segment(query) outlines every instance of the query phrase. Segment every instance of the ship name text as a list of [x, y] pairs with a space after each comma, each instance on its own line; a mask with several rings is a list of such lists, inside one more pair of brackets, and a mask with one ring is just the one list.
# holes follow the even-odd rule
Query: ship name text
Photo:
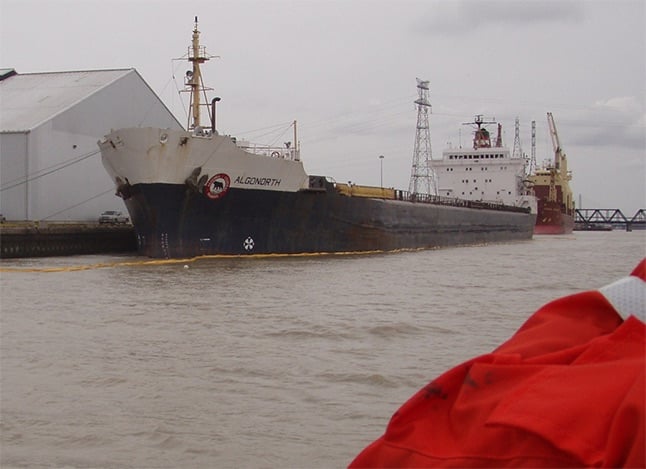
[[263, 186], [276, 187], [280, 186], [281, 182], [281, 179], [270, 178], [264, 177], [255, 177], [249, 176], [245, 177], [241, 176], [237, 176], [234, 182], [235, 184]]

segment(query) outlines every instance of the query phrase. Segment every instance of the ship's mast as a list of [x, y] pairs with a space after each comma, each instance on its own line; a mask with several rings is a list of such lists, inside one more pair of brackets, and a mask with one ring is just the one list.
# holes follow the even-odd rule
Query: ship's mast
[[424, 81], [417, 78], [418, 99], [414, 101], [418, 110], [416, 131], [416, 135], [409, 187], [409, 192], [414, 195], [419, 194], [437, 195], [434, 173], [431, 164], [431, 149], [430, 132], [428, 118], [428, 113], [431, 106], [428, 99], [429, 81]]
[[[201, 106], [208, 106], [206, 91], [211, 89], [204, 87], [200, 66], [202, 64], [211, 58], [206, 52], [205, 47], [200, 45], [199, 40], [200, 32], [198, 29], [198, 17], [195, 15], [195, 22], [192, 37], [192, 42], [188, 52], [187, 60], [192, 63], [192, 70], [186, 71], [185, 82], [186, 91], [190, 93], [189, 110], [189, 114], [187, 127], [189, 130], [197, 128], [201, 126], [200, 117]], [[212, 122], [214, 117], [209, 114]], [[202, 101], [202, 94], [204, 98], [204, 104]]]
[[[473, 145], [473, 149], [484, 148], [491, 148], [491, 140], [489, 131], [485, 127], [481, 127], [485, 124], [496, 124], [495, 120], [493, 119], [486, 121], [483, 115], [476, 115], [473, 122], [462, 123], [465, 125], [475, 125], [476, 127], [474, 134]], [[496, 141], [496, 146], [502, 146], [501, 125], [498, 128], [498, 133]]]

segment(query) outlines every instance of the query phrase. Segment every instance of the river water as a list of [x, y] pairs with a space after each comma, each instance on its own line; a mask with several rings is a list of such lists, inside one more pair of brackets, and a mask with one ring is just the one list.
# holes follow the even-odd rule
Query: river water
[[382, 434], [392, 413], [416, 391], [450, 366], [491, 350], [512, 334], [534, 310], [552, 299], [583, 290], [594, 289], [628, 274], [645, 254], [646, 231], [613, 231], [537, 237], [527, 242], [374, 255], [255, 258], [215, 258], [165, 263], [132, 256], [87, 256], [2, 261], [0, 299], [0, 467], [142, 468], [285, 467], [344, 468], [363, 447]]

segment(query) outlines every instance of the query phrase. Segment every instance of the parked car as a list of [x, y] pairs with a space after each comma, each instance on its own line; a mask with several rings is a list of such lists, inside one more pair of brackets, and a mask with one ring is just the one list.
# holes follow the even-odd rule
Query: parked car
[[2, 223], [6, 222], [6, 217], [4, 215], [0, 214], [0, 223]]
[[99, 218], [99, 224], [125, 224], [129, 222], [129, 218], [125, 216], [119, 211], [104, 211]]

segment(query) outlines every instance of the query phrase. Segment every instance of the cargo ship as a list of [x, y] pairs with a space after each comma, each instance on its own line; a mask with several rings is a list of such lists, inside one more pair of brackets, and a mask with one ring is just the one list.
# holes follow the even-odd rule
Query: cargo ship
[[201, 126], [200, 109], [204, 89], [200, 67], [209, 58], [200, 42], [196, 17], [187, 57], [193, 68], [186, 75], [186, 85], [191, 95], [190, 119], [186, 130], [151, 128], [127, 128], [114, 130], [98, 142], [104, 166], [115, 185], [117, 195], [123, 198], [136, 233], [138, 252], [142, 255], [158, 258], [180, 258], [210, 255], [249, 255], [380, 252], [531, 239], [536, 216], [526, 207], [465, 200], [428, 193], [337, 183], [330, 177], [306, 174], [302, 163], [295, 121], [293, 126], [294, 140], [281, 147], [253, 144], [219, 132], [215, 125], [215, 97], [212, 102], [210, 127]]
[[[476, 115], [473, 121], [462, 124], [474, 127], [473, 147], [465, 148], [461, 147], [444, 149], [441, 160], [431, 160], [437, 179], [437, 191], [440, 196], [527, 208], [534, 214], [537, 210], [537, 204], [530, 185], [527, 172], [528, 162], [526, 158], [512, 155], [508, 147], [503, 145], [502, 136], [502, 125], [494, 120], [487, 121], [482, 115]], [[488, 124], [497, 125], [497, 133], [493, 143], [489, 130], [484, 126]]]
[[534, 233], [540, 235], [552, 235], [571, 234], [574, 228], [575, 204], [569, 182], [572, 178], [572, 174], [568, 169], [567, 158], [562, 149], [552, 114], [548, 111], [547, 118], [554, 151], [554, 160], [546, 162], [529, 177], [538, 203], [536, 223]]

